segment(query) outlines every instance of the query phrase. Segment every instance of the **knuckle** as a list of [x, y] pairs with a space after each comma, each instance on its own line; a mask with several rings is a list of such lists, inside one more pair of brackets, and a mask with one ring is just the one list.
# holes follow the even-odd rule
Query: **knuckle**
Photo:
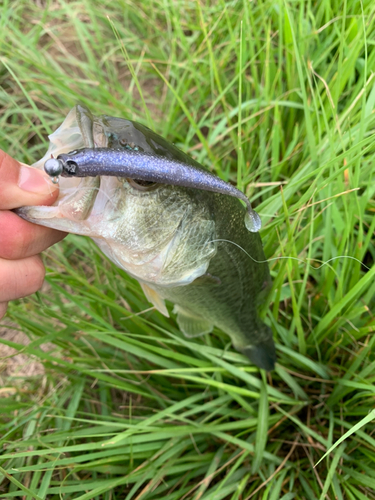
[[13, 258], [21, 258], [26, 255], [30, 246], [30, 239], [25, 232], [20, 230], [21, 231], [18, 231], [14, 234], [12, 240], [13, 238], [11, 249], [12, 254], [13, 252]]
[[30, 238], [31, 235], [30, 230], [26, 230], [21, 223], [19, 225], [19, 218], [11, 212], [7, 211], [0, 211], [0, 257], [6, 259], [12, 259], [12, 260], [24, 258], [30, 249], [32, 242]]
[[21, 231], [17, 231], [16, 233], [10, 234], [8, 238], [1, 242], [2, 243], [1, 248], [1, 257], [7, 259], [21, 259], [23, 255], [25, 255], [27, 251], [29, 244], [25, 236]]
[[9, 239], [5, 239], [7, 240], [1, 241], [1, 258], [7, 259], [11, 259], [16, 258], [17, 254], [18, 253], [15, 249], [12, 243]]
[[0, 303], [1, 303], [27, 296], [36, 292], [42, 287], [44, 281], [45, 271], [44, 266], [39, 256], [36, 256], [16, 261], [7, 261], [0, 258]]

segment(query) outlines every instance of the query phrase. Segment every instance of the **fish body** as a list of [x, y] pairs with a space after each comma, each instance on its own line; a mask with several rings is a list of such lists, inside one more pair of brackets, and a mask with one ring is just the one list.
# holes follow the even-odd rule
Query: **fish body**
[[[24, 207], [16, 211], [20, 216], [32, 222], [64, 231], [90, 236], [113, 262], [139, 281], [147, 298], [159, 311], [168, 316], [165, 300], [173, 301], [179, 327], [185, 335], [192, 337], [208, 333], [216, 326], [229, 335], [235, 348], [247, 355], [254, 364], [267, 370], [273, 369], [276, 358], [271, 330], [258, 318], [258, 306], [267, 292], [270, 281], [269, 273], [259, 234], [248, 230], [245, 224], [245, 209], [237, 198], [219, 193], [190, 187], [116, 176], [101, 175], [94, 177], [60, 178], [60, 196], [53, 207]], [[153, 166], [152, 158], [189, 165], [199, 170], [204, 168], [170, 143], [143, 125], [127, 120], [107, 116], [95, 117], [84, 107], [76, 106], [70, 112], [62, 125], [50, 138], [50, 146], [45, 157], [34, 165], [41, 169], [48, 158], [84, 148], [132, 151], [150, 156], [150, 170]]]

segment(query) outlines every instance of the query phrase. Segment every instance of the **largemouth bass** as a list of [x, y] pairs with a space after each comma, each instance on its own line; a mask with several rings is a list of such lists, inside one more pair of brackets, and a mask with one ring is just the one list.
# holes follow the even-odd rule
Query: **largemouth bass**
[[242, 193], [208, 172], [200, 165], [173, 145], [146, 127], [133, 121], [106, 116], [94, 117], [86, 107], [78, 105], [70, 111], [62, 125], [50, 137], [50, 146], [45, 156], [35, 164], [36, 169], [45, 167], [52, 176], [67, 175], [60, 178], [60, 196], [53, 206], [23, 207], [16, 212], [28, 221], [63, 231], [89, 236], [114, 263], [139, 281], [147, 299], [164, 315], [169, 316], [164, 300], [173, 302], [179, 328], [188, 338], [209, 333], [215, 325], [229, 335], [235, 348], [246, 355], [258, 367], [268, 370], [273, 369], [276, 358], [271, 330], [259, 318], [257, 309], [269, 286], [270, 279], [259, 233], [259, 218], [248, 203], [247, 212], [237, 197], [247, 201]]

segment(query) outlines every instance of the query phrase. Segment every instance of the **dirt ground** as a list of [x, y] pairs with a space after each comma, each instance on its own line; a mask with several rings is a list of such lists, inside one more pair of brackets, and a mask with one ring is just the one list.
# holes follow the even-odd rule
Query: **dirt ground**
[[[9, 378], [22, 378], [40, 375], [44, 375], [44, 368], [42, 364], [36, 361], [31, 357], [25, 354], [17, 353], [17, 350], [4, 344], [0, 343], [0, 388], [5, 386], [6, 380], [9, 384]], [[0, 325], [0, 339], [2, 339], [27, 346], [30, 342], [29, 338], [24, 333], [17, 330], [11, 322], [3, 320]]]

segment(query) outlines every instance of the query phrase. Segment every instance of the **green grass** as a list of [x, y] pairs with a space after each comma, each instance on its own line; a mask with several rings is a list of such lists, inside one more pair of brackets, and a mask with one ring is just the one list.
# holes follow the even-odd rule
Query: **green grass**
[[0, 8], [0, 102], [1, 108], [0, 147], [21, 161], [31, 163], [45, 154], [48, 134], [60, 124], [70, 108], [80, 100], [94, 112], [126, 117], [147, 124], [223, 178], [234, 182], [248, 194], [263, 219], [262, 237], [274, 284], [262, 313], [274, 331], [278, 354], [278, 368], [266, 377], [231, 347], [228, 337], [217, 329], [208, 337], [186, 340], [174, 321], [150, 309], [137, 282], [112, 265], [89, 240], [74, 235], [45, 253], [48, 289], [10, 306], [9, 318], [32, 339], [28, 347], [1, 340], [44, 364], [45, 376], [26, 379], [8, 378], [0, 405], [0, 498], [168, 500], [329, 499], [362, 500], [375, 497], [375, 336], [375, 246], [375, 145], [375, 8], [372, 1], [275, 1], [191, 2], [179, 0], [107, 1], [4, 1]]

